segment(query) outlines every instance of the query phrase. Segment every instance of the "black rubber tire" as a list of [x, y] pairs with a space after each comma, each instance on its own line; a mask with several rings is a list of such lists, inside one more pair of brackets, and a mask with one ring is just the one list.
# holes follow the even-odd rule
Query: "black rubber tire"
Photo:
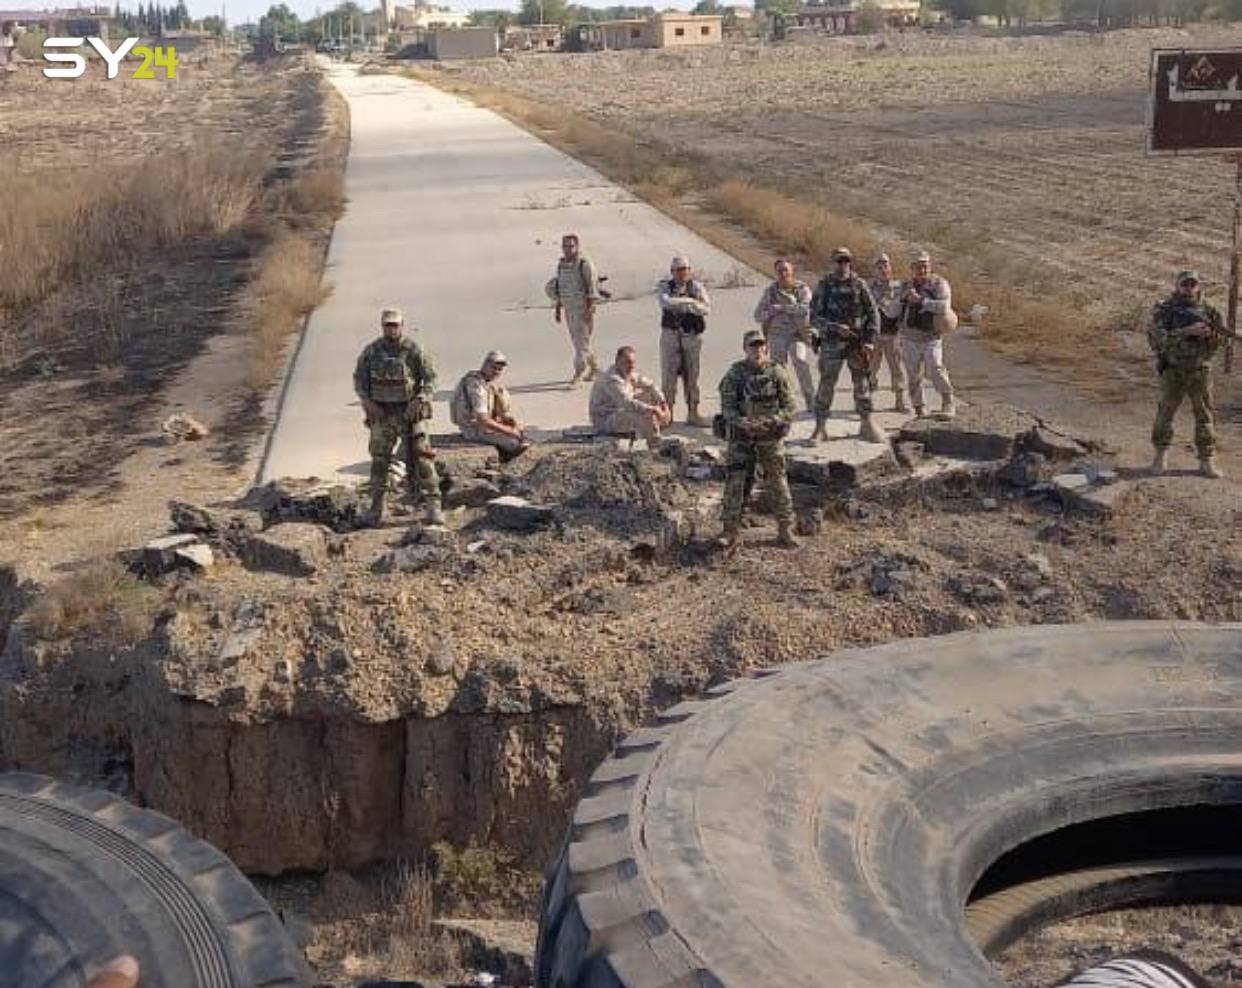
[[1242, 856], [1222, 857], [1194, 857], [1138, 862], [1069, 871], [1012, 886], [969, 903], [965, 910], [966, 931], [987, 957], [995, 957], [1022, 936], [1052, 922], [1114, 908], [1159, 903], [1219, 901], [1238, 902], [1242, 897]]
[[678, 706], [626, 739], [594, 775], [545, 888], [535, 975], [540, 988], [661, 988], [665, 986], [872, 986], [998, 988], [1000, 980], [966, 929], [963, 909], [982, 872], [1011, 848], [1065, 826], [1127, 813], [1185, 805], [1242, 803], [1242, 626], [1126, 622], [1015, 629], [900, 642], [767, 672]]
[[222, 853], [190, 835], [165, 816], [135, 807], [111, 793], [68, 786], [34, 774], [0, 774], [0, 988], [80, 988], [93, 967], [124, 952], [136, 956], [142, 966], [142, 988], [292, 988], [310, 983], [306, 963], [263, 898]]

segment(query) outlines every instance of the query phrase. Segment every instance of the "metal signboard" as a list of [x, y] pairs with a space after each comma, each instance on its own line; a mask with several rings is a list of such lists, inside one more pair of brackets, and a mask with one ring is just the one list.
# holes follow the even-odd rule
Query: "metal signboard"
[[1147, 151], [1152, 154], [1185, 154], [1242, 153], [1242, 48], [1217, 49], [1154, 49], [1152, 53], [1147, 136]]

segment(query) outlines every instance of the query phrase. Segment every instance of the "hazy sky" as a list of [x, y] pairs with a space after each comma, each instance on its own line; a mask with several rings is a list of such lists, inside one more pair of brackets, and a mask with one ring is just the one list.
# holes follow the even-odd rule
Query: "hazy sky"
[[[221, 13], [221, 2], [225, 5], [228, 21], [233, 24], [249, 20], [257, 20], [276, 0], [185, 0], [194, 18]], [[438, 0], [441, 4], [457, 10], [469, 10], [479, 8], [507, 8], [517, 11], [520, 0]], [[79, 6], [75, 0], [0, 0], [0, 6], [9, 9], [46, 9]], [[283, 0], [302, 18], [314, 16], [318, 10], [327, 10], [336, 6], [337, 0]], [[611, 6], [619, 2], [629, 2], [635, 5], [644, 5], [644, 0], [574, 0], [586, 6], [598, 7]], [[685, 0], [645, 0], [653, 6], [687, 8], [693, 4]], [[122, 8], [136, 9], [139, 0], [121, 0]], [[357, 0], [365, 8], [379, 5], [369, 0]], [[116, 0], [99, 0], [110, 8]], [[177, 0], [158, 0], [165, 5], [175, 4]], [[81, 0], [80, 6], [88, 6], [92, 0]]]

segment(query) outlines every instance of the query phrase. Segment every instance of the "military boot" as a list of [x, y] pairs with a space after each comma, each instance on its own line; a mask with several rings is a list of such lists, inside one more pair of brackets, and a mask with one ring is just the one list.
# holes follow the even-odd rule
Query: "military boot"
[[583, 370], [576, 370], [568, 385], [569, 389], [575, 389], [581, 386], [585, 379], [586, 371], [584, 368]]
[[778, 532], [777, 543], [782, 546], [788, 548], [796, 548], [800, 544], [794, 533], [792, 520], [782, 520], [778, 522]]
[[587, 369], [582, 381], [590, 383], [594, 380], [598, 373], [598, 363], [596, 358], [593, 353], [587, 355]]
[[859, 438], [866, 442], [873, 443], [885, 443], [889, 440], [883, 428], [877, 424], [871, 414], [863, 414], [861, 418]]
[[700, 428], [707, 427], [710, 423], [699, 415], [698, 409], [698, 405], [690, 405], [688, 408], [688, 414], [686, 420], [687, 425]]
[[914, 414], [917, 419], [922, 419], [926, 417], [925, 405], [917, 404], [914, 407]]
[[732, 549], [736, 546], [739, 539], [740, 528], [740, 524], [736, 522], [725, 522], [721, 535], [716, 540], [716, 544], [718, 548], [726, 550]]
[[425, 523], [432, 526], [444, 526], [447, 522], [439, 500], [427, 500], [426, 508]]
[[904, 414], [909, 412], [909, 407], [904, 393], [899, 391], [895, 395], [895, 412]]
[[1224, 475], [1217, 465], [1214, 456], [1210, 454], [1200, 458], [1200, 472], [1202, 476], [1212, 479], [1222, 479]]
[[954, 396], [950, 393], [943, 396], [941, 410], [940, 414], [943, 418], [950, 419], [954, 418], [956, 414], [956, 405]]
[[371, 492], [369, 509], [359, 517], [359, 523], [365, 527], [378, 527], [383, 518], [386, 490], [382, 487], [376, 488], [373, 484]]
[[809, 438], [809, 442], [813, 445], [821, 441], [826, 441], [828, 437], [826, 430], [826, 416], [817, 414], [815, 427]]
[[1150, 473], [1155, 476], [1163, 475], [1167, 471], [1168, 465], [1168, 447], [1156, 447], [1153, 459], [1150, 468]]

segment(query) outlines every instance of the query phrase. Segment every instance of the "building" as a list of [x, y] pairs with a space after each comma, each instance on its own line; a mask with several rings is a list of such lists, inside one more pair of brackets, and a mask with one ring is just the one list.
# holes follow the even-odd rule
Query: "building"
[[646, 48], [662, 48], [717, 44], [722, 42], [722, 17], [717, 15], [697, 15], [674, 12], [666, 12], [649, 18], [608, 21], [593, 25], [583, 25], [587, 29], [580, 32], [574, 44], [581, 49], [597, 49], [612, 50]]
[[439, 60], [447, 60], [494, 57], [499, 54], [498, 35], [493, 27], [471, 27], [467, 28], [440, 28], [428, 30], [426, 34], [427, 53], [432, 58]]
[[34, 31], [51, 36], [95, 36], [107, 40], [109, 23], [114, 19], [111, 8], [99, 7], [84, 7], [47, 10], [0, 10], [0, 33], [4, 33], [6, 24], [8, 35], [13, 39], [28, 31]]
[[538, 24], [534, 25], [512, 26], [506, 30], [502, 48], [513, 51], [559, 51], [564, 47], [565, 37], [565, 28], [559, 24]]
[[464, 28], [470, 25], [471, 14], [432, 4], [417, 3], [413, 6], [393, 5], [393, 19], [388, 26], [401, 30], [440, 28]]
[[917, 24], [920, 10], [920, 3], [916, 0], [830, 0], [830, 2], [808, 4], [800, 9], [795, 18], [797, 26], [831, 34], [854, 34], [860, 29], [860, 18], [873, 9], [879, 23], [873, 26], [893, 29]]

